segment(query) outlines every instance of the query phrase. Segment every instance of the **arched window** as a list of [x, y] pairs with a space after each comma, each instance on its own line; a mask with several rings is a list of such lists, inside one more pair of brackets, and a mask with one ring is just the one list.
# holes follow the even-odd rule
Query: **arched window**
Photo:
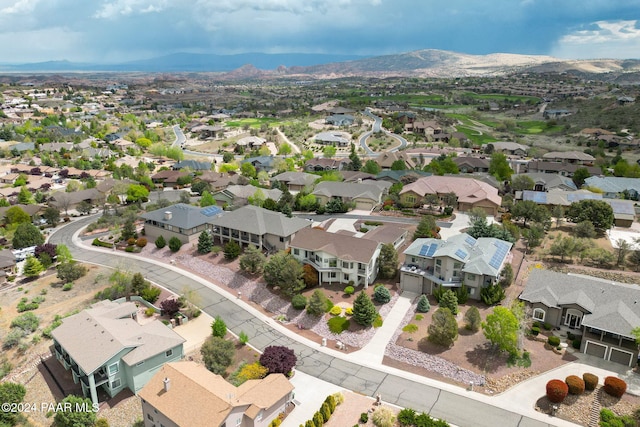
[[533, 310], [533, 318], [536, 320], [540, 321], [544, 321], [545, 319], [546, 312], [542, 309], [541, 308], [537, 308]]

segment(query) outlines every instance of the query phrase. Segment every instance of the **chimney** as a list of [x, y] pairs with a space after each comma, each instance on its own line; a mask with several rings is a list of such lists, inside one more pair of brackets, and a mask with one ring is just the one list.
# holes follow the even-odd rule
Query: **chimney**
[[170, 211], [165, 211], [164, 214], [164, 220], [167, 221], [172, 219], [172, 212]]
[[166, 378], [163, 381], [164, 387], [164, 391], [167, 392], [170, 390], [171, 381], [170, 380], [168, 377], [164, 377]]

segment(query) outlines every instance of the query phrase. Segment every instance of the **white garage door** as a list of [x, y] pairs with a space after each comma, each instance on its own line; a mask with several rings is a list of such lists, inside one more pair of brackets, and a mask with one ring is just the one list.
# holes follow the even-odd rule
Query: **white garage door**
[[626, 351], [620, 350], [615, 348], [611, 348], [611, 351], [609, 356], [609, 360], [613, 362], [619, 363], [630, 367], [632, 363], [633, 353]]
[[401, 278], [401, 290], [411, 292], [417, 294], [422, 294], [422, 284], [423, 280], [421, 276], [414, 275], [402, 273]]
[[359, 210], [363, 210], [370, 211], [373, 209], [374, 205], [372, 201], [358, 200], [356, 203], [355, 209]]

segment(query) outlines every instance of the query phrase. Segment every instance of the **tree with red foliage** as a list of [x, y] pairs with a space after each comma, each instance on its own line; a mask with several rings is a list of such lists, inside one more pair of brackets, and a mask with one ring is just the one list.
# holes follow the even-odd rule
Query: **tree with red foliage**
[[171, 317], [172, 316], [180, 310], [180, 304], [177, 299], [170, 298], [163, 300], [160, 304], [160, 308], [162, 309], [164, 313]]
[[303, 267], [303, 280], [307, 288], [309, 288], [317, 286], [319, 282], [319, 275], [317, 270], [312, 266], [306, 263]]
[[546, 394], [549, 400], [553, 403], [560, 403], [566, 398], [568, 394], [569, 388], [565, 382], [557, 379], [553, 379], [548, 382], [546, 386]]
[[297, 362], [297, 358], [293, 350], [283, 346], [268, 346], [264, 351], [259, 360], [261, 365], [267, 368], [270, 374], [275, 373], [289, 374]]
[[50, 260], [54, 260], [56, 256], [56, 253], [57, 245], [49, 243], [44, 243], [44, 244], [36, 246], [34, 250], [34, 253], [35, 257], [39, 259], [41, 254], [46, 253], [52, 259]]

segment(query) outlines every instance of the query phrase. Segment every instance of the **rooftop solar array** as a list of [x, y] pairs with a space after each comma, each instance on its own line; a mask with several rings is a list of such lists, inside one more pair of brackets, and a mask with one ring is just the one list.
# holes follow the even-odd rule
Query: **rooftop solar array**
[[476, 244], [476, 239], [471, 236], [467, 236], [465, 239], [465, 241], [468, 245], [473, 246]]
[[614, 213], [618, 214], [622, 214], [635, 215], [635, 210], [633, 204], [627, 201], [618, 201], [611, 199], [607, 200], [607, 202], [612, 208]]
[[524, 190], [526, 191], [523, 191], [523, 201], [533, 201], [538, 204], [546, 204], [547, 202], [547, 193], [545, 192], [533, 191]]
[[209, 217], [217, 215], [221, 213], [222, 211], [221, 207], [215, 206], [209, 206], [202, 209], [201, 208], [201, 213], [206, 216]]
[[461, 249], [457, 249], [455, 253], [456, 256], [462, 259], [464, 259], [469, 255], [463, 250]]
[[420, 256], [424, 256], [431, 257], [435, 252], [439, 244], [435, 243], [430, 243], [432, 244], [426, 244], [421, 247], [419, 254]]
[[489, 262], [490, 266], [496, 269], [500, 269], [499, 268], [507, 254], [509, 250], [509, 245], [502, 241], [495, 241], [493, 246], [496, 246], [496, 251]]
[[567, 194], [567, 200], [571, 203], [576, 202], [582, 200], [597, 200], [602, 199], [602, 195], [597, 193], [571, 193]]

